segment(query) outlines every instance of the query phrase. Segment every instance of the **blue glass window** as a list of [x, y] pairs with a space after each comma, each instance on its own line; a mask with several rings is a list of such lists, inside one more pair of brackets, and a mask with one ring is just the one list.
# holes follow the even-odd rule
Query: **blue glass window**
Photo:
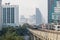
[[11, 23], [14, 23], [14, 8], [11, 8]]
[[10, 8], [7, 8], [7, 23], [10, 23]]
[[3, 23], [6, 23], [6, 8], [3, 8]]

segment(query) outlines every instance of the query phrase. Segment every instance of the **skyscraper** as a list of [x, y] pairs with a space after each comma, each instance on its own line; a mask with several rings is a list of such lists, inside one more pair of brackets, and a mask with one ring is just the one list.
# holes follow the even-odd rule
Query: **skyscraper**
[[36, 8], [36, 25], [42, 24], [42, 15], [39, 9], [40, 8]]
[[17, 9], [19, 9], [18, 5], [10, 5], [10, 3], [5, 3], [5, 5], [2, 5], [2, 12], [3, 24], [5, 26], [18, 26], [19, 24], [19, 10]]
[[56, 5], [56, 0], [48, 0], [48, 23], [51, 23], [52, 21], [52, 13], [54, 12], [54, 8]]
[[42, 21], [43, 18], [41, 13], [39, 9], [40, 8], [36, 8], [35, 11], [35, 15], [30, 16], [28, 20], [28, 24], [33, 25], [37, 25], [37, 26], [41, 24], [42, 24], [43, 20]]
[[55, 22], [60, 23], [60, 1], [58, 1], [56, 2], [57, 6], [55, 7], [54, 8], [54, 13], [52, 13], [52, 18], [54, 23]]

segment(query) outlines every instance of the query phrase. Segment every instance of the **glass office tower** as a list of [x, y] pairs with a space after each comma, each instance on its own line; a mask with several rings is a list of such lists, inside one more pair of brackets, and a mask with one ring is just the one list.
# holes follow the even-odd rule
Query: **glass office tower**
[[56, 0], [48, 0], [48, 23], [51, 23], [52, 21], [52, 13], [54, 12], [54, 8], [56, 5]]
[[58, 4], [56, 5], [58, 6], [54, 7], [54, 13], [52, 13], [52, 16], [53, 22], [60, 23], [60, 1], [55, 2]]

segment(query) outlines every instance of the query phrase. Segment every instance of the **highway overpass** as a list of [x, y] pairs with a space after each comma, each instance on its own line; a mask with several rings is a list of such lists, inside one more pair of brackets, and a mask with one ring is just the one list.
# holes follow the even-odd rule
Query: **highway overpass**
[[28, 29], [31, 34], [30, 33], [31, 40], [60, 40], [60, 31], [50, 30], [45, 30], [47, 29], [43, 30], [33, 29], [28, 28]]

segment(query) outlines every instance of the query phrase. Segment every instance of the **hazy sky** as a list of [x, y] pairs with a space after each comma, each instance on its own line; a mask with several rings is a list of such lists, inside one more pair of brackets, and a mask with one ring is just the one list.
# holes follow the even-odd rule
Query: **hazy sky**
[[10, 2], [11, 4], [16, 5], [16, 4], [19, 5], [19, 13], [20, 15], [24, 15], [25, 17], [29, 17], [31, 15], [35, 14], [35, 9], [38, 8], [39, 8], [46, 22], [47, 22], [47, 14], [48, 16], [47, 11], [47, 7], [48, 9], [47, 4], [47, 0], [2, 0], [2, 4], [7, 3], [5, 2]]

